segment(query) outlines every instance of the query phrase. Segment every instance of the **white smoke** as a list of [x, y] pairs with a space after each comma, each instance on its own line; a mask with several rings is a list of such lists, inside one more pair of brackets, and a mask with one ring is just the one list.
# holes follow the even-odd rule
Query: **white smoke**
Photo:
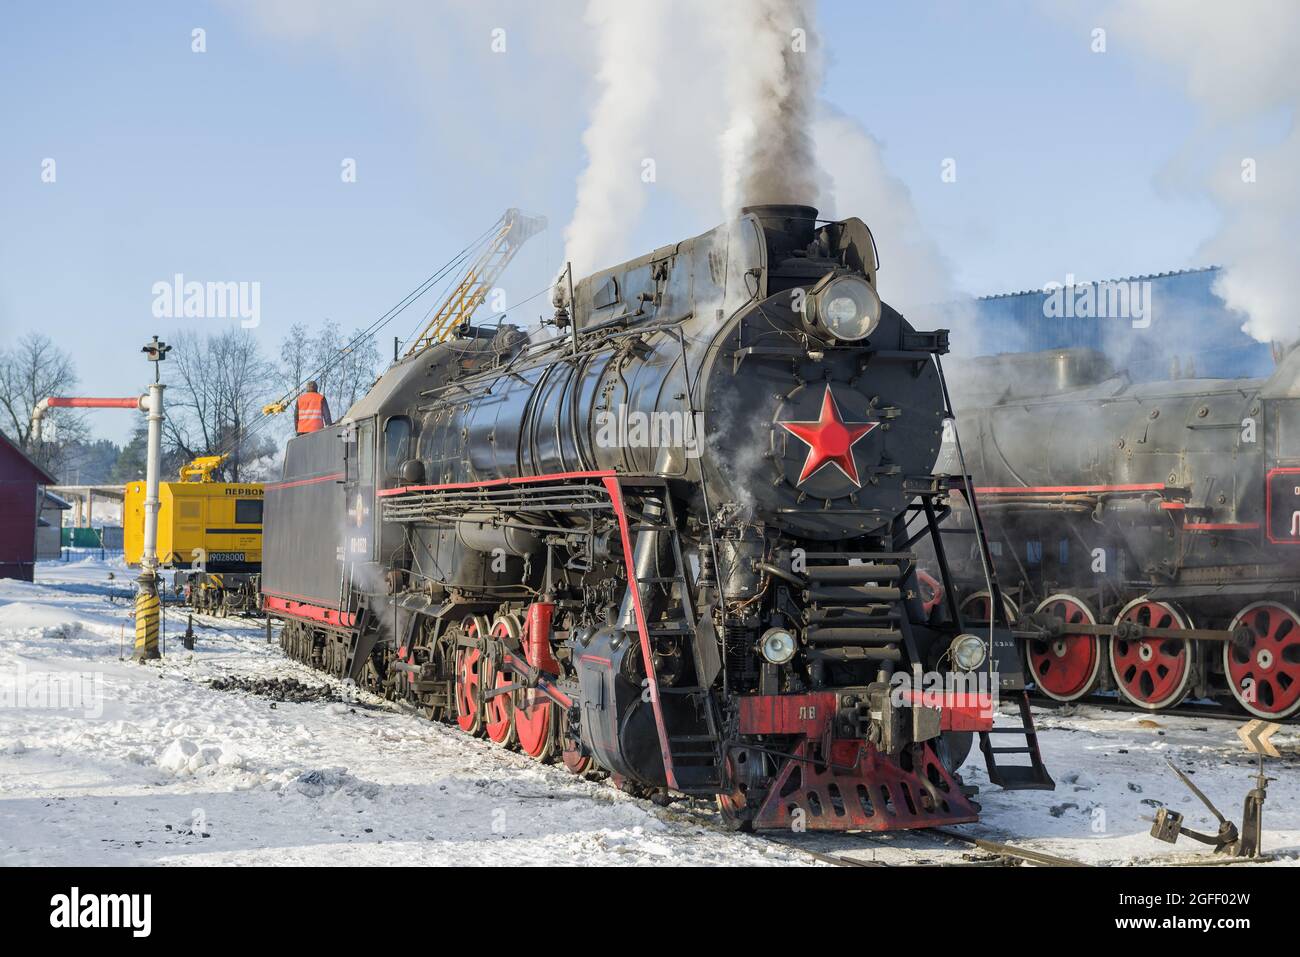
[[[576, 279], [649, 248], [637, 228], [648, 209], [690, 219], [701, 229], [735, 216], [740, 206], [764, 203], [820, 204], [823, 216], [861, 216], [876, 234], [884, 265], [879, 278], [886, 299], [899, 307], [948, 299], [952, 283], [942, 258], [927, 236], [905, 186], [886, 169], [878, 144], [864, 128], [817, 101], [824, 47], [818, 41], [815, 0], [654, 0], [588, 0], [582, 17], [575, 6], [534, 6], [484, 0], [453, 0], [433, 6], [418, 0], [312, 2], [308, 0], [221, 0], [276, 42], [320, 42], [335, 48], [353, 67], [374, 59], [410, 72], [410, 82], [398, 88], [435, 113], [443, 137], [475, 146], [476, 163], [501, 164], [502, 191], [459, 200], [468, 205], [534, 205], [544, 209], [545, 184], [554, 182], [570, 147], [546, 115], [572, 107], [576, 84], [595, 70], [595, 93], [583, 136], [587, 162], [578, 177], [575, 210], [563, 237]], [[461, 103], [440, 93], [469, 77], [478, 96]], [[507, 29], [509, 53], [488, 53], [488, 40], [498, 26]], [[528, 159], [498, 148], [505, 129], [534, 156]], [[427, 56], [450, 36], [457, 38], [447, 56]], [[491, 96], [491, 124], [484, 124], [482, 95]]]
[[646, 201], [647, 160], [654, 161], [653, 137], [664, 134], [654, 121], [662, 96], [661, 72], [666, 68], [671, 34], [668, 19], [656, 4], [590, 0], [585, 18], [596, 34], [598, 96], [582, 139], [589, 159], [578, 181], [576, 209], [565, 233], [565, 259], [572, 264], [575, 278], [621, 258], [630, 224], [638, 220]]
[[949, 264], [926, 231], [906, 185], [887, 169], [880, 144], [858, 121], [824, 104], [813, 128], [820, 159], [826, 173], [826, 185], [822, 192], [822, 216], [831, 219], [858, 216], [870, 227], [880, 252], [881, 266], [878, 281], [882, 298], [901, 311], [950, 303], [957, 298]]
[[1300, 4], [1292, 0], [1256, 0], [1230, 8], [1215, 4], [1191, 4], [1174, 0], [1125, 0], [1094, 21], [1107, 29], [1110, 48], [1139, 47], [1166, 69], [1172, 68], [1201, 112], [1202, 128], [1177, 165], [1196, 170], [1197, 185], [1212, 198], [1222, 213], [1222, 226], [1201, 253], [1225, 268], [1214, 289], [1231, 308], [1245, 315], [1244, 331], [1260, 342], [1295, 340], [1300, 334], [1295, 305], [1300, 301], [1300, 273], [1293, 260], [1300, 227], [1300, 139], [1296, 113], [1300, 100]]
[[821, 79], [820, 52], [816, 47], [814, 0], [729, 0], [709, 8], [722, 19], [717, 32], [725, 46], [726, 79], [724, 84], [730, 121], [722, 137], [722, 200], [724, 216], [731, 217], [742, 206], [773, 203], [817, 204], [822, 176], [814, 147], [812, 124], [817, 88]]

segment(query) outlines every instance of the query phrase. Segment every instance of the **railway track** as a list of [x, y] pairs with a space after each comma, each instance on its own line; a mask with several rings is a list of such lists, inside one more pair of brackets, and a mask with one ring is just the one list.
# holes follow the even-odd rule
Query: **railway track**
[[[1084, 705], [1117, 712], [1141, 714], [1153, 719], [1164, 717], [1183, 717], [1213, 720], [1223, 720], [1241, 723], [1251, 720], [1253, 716], [1221, 705], [1205, 704], [1182, 705], [1154, 711], [1135, 705], [1116, 696], [1091, 695], [1075, 701], [1062, 702], [1031, 692], [1030, 699], [1033, 706], [1053, 711]], [[1269, 720], [1282, 725], [1300, 725], [1300, 713], [1289, 718]]]
[[[785, 838], [760, 833], [759, 838], [799, 852], [832, 866], [861, 867], [931, 866], [948, 867], [994, 866], [1077, 867], [1093, 866], [1083, 862], [947, 828], [932, 828], [923, 830], [893, 833], [888, 838], [863, 832], [844, 834], [806, 834]], [[863, 856], [869, 850], [872, 857]]]
[[[800, 834], [761, 832], [750, 838], [770, 842], [829, 866], [848, 867], [1091, 867], [1096, 865], [1009, 842], [1017, 838], [998, 839], [951, 828], [934, 828], [881, 834], [862, 832], [808, 832]], [[713, 830], [725, 831], [711, 803], [690, 800], [663, 805], [645, 798], [645, 803], [654, 803], [659, 814]], [[1194, 866], [1265, 863], [1275, 858], [1271, 855], [1251, 860], [1218, 857], [1207, 852], [1180, 856], [1166, 855], [1112, 863], [1129, 865]], [[556, 790], [524, 797], [547, 801], [570, 797], [592, 800], [617, 800], [612, 782], [604, 783], [611, 791], [606, 798], [599, 789]], [[376, 698], [368, 707], [385, 708], [423, 718], [422, 711], [405, 701]], [[322, 675], [328, 684], [339, 684], [336, 679]]]

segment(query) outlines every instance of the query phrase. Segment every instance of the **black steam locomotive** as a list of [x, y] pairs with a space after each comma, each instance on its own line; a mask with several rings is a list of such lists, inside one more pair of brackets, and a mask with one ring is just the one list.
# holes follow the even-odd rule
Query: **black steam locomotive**
[[[821, 223], [807, 206], [747, 208], [735, 223], [557, 288], [554, 328], [529, 336], [513, 326], [474, 327], [395, 364], [338, 425], [289, 442], [282, 481], [266, 486], [264, 601], [267, 612], [284, 620], [281, 642], [290, 655], [541, 760], [560, 758], [575, 774], [597, 768], [631, 790], [716, 797], [726, 819], [738, 826], [892, 829], [976, 819], [957, 772], [973, 740], [992, 726], [992, 696], [1024, 688], [1016, 645], [1007, 629], [966, 633], [952, 585], [919, 572], [915, 545], [936, 535], [962, 482], [932, 475], [947, 411], [938, 357], [947, 350], [947, 332], [918, 332], [876, 295], [874, 238], [860, 219]], [[984, 750], [994, 781], [1009, 786], [1051, 786], [1026, 724], [1032, 748]], [[995, 752], [1031, 753], [1031, 766], [998, 767]]]
[[[1010, 615], [1021, 615], [1028, 640], [1027, 665], [1039, 692], [1065, 702], [1112, 688], [1136, 705], [1153, 710], [1175, 707], [1186, 698], [1216, 698], [1261, 717], [1279, 720], [1300, 711], [1300, 368], [1300, 349], [1292, 349], [1267, 379], [1235, 380], [1184, 379], [1134, 385], [1099, 353], [1079, 349], [976, 359], [956, 373], [954, 388], [961, 394], [968, 467], [980, 485], [980, 500]], [[963, 601], [970, 616], [986, 619], [991, 606], [979, 580], [979, 556], [953, 556], [959, 575], [968, 578]]]

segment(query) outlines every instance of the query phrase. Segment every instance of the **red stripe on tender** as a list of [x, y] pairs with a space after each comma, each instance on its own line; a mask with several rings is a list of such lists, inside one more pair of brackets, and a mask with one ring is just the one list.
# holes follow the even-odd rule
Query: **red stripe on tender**
[[276, 490], [339, 480], [345, 478], [345, 472], [337, 472], [329, 474], [305, 479], [266, 485], [264, 487], [265, 490]]
[[349, 628], [355, 624], [356, 618], [355, 614], [335, 610], [304, 602], [300, 602], [267, 594], [263, 595], [263, 609], [284, 615], [336, 627]]
[[1043, 486], [1039, 487], [977, 487], [975, 491], [979, 494], [992, 495], [1042, 494], [1074, 494], [1156, 491], [1163, 491], [1168, 487], [1162, 483], [1150, 484], [1114, 485]]

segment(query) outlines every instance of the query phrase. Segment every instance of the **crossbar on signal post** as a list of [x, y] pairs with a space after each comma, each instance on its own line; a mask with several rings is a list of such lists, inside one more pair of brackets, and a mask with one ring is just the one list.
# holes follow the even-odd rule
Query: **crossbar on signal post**
[[159, 628], [161, 605], [157, 587], [157, 518], [160, 504], [161, 430], [163, 419], [163, 392], [165, 385], [161, 383], [159, 362], [163, 361], [172, 347], [155, 337], [141, 349], [154, 365], [154, 381], [143, 396], [122, 398], [52, 396], [40, 400], [33, 409], [31, 423], [33, 442], [41, 443], [43, 416], [51, 408], [132, 408], [144, 411], [148, 417], [148, 428], [144, 541], [135, 607], [135, 637], [133, 657], [137, 662], [159, 658]]

